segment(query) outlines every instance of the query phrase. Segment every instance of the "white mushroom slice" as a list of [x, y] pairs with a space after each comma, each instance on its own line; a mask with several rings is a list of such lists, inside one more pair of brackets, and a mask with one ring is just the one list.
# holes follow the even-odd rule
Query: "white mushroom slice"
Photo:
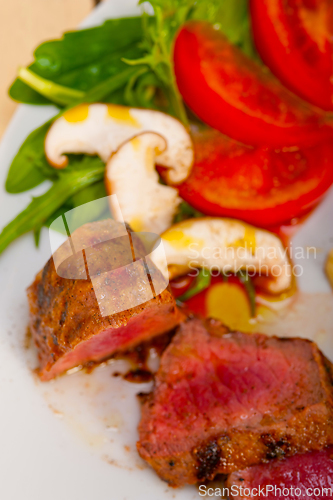
[[132, 108], [110, 104], [100, 104], [81, 104], [67, 111], [52, 124], [46, 136], [45, 143], [45, 154], [50, 164], [57, 168], [63, 168], [67, 165], [68, 160], [64, 153], [78, 153], [97, 154], [105, 163], [109, 158], [122, 144], [138, 134], [149, 131], [157, 133], [163, 136], [169, 145], [159, 157], [159, 164], [168, 168], [167, 181], [173, 184], [181, 183], [189, 175], [193, 162], [194, 155], [192, 142], [189, 134], [184, 126], [176, 119], [159, 111]]
[[174, 215], [181, 200], [176, 189], [159, 183], [159, 178], [155, 168], [155, 158], [166, 152], [167, 144], [164, 138], [157, 134], [148, 132], [139, 135], [122, 145], [117, 152], [111, 155], [106, 168], [105, 183], [108, 194], [116, 194], [121, 214], [118, 214], [118, 206], [113, 206], [111, 197], [111, 209], [116, 220], [124, 220], [129, 223], [132, 229], [136, 231], [146, 231], [160, 234], [171, 225]]
[[163, 243], [169, 270], [169, 280], [184, 273], [185, 268], [188, 272], [197, 268], [206, 268], [216, 273], [216, 270], [225, 273], [247, 269], [250, 275], [258, 274], [264, 277], [263, 284], [270, 293], [280, 293], [290, 288], [292, 281], [292, 269], [286, 250], [277, 236], [267, 231], [256, 228], [240, 221], [230, 219], [206, 217], [206, 218], [186, 220], [171, 227], [161, 235]]

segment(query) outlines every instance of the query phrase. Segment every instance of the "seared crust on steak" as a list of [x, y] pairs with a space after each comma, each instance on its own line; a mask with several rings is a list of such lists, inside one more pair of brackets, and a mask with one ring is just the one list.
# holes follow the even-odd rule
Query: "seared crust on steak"
[[[144, 265], [138, 267], [134, 273], [126, 265], [134, 243], [136, 256], [143, 257], [145, 252], [141, 242], [131, 232], [131, 239], [124, 235], [124, 226], [110, 219], [103, 221], [86, 224], [73, 233], [72, 238], [77, 246], [85, 248], [86, 256], [92, 247], [95, 251], [90, 253], [90, 267], [108, 293], [115, 297], [117, 307], [124, 310], [108, 316], [101, 315], [100, 309], [91, 279], [72, 279], [60, 276], [86, 275], [88, 259], [82, 260], [82, 251], [65, 259], [69, 246], [67, 242], [56, 252], [55, 258], [50, 259], [27, 291], [30, 309], [30, 328], [39, 353], [41, 380], [48, 380], [76, 366], [85, 364], [91, 361], [101, 361], [120, 351], [129, 349], [176, 326], [182, 317], [168, 288], [150, 300], [129, 309], [126, 305], [129, 296], [135, 300], [138, 287], [146, 286], [150, 292], [149, 283]], [[150, 262], [149, 269], [155, 284], [163, 286], [161, 273]], [[112, 276], [103, 274], [105, 270], [114, 271]], [[111, 232], [114, 240], [104, 239]], [[63, 263], [56, 270], [54, 261]]]
[[228, 474], [252, 465], [268, 462], [272, 459], [320, 449], [333, 443], [333, 410], [331, 364], [321, 353], [314, 343], [301, 339], [283, 339], [260, 334], [228, 333], [214, 322], [204, 322], [194, 319], [183, 324], [162, 356], [160, 368], [157, 373], [153, 392], [146, 398], [142, 406], [142, 417], [139, 427], [139, 441], [137, 445], [139, 453], [155, 470], [159, 476], [174, 487], [214, 478], [217, 473]]

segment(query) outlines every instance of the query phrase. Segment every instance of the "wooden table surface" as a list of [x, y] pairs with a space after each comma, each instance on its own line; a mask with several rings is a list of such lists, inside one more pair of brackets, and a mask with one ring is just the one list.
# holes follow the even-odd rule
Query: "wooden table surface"
[[94, 5], [94, 0], [0, 0], [0, 90], [0, 138], [8, 124], [17, 104], [8, 97], [7, 91], [10, 84], [13, 80], [19, 66], [24, 66], [31, 62], [34, 48], [42, 42], [51, 38], [59, 38], [63, 31], [74, 29], [92, 9]]

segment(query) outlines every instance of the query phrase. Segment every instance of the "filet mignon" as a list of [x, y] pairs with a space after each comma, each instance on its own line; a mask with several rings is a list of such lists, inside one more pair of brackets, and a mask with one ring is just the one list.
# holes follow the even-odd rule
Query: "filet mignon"
[[[170, 330], [180, 322], [182, 317], [161, 273], [145, 255], [145, 250], [141, 241], [133, 232], [129, 235], [123, 224], [109, 219], [102, 221], [86, 224], [73, 232], [70, 239], [62, 245], [39, 273], [27, 292], [30, 310], [30, 328], [39, 353], [41, 379], [46, 381], [76, 366], [103, 360], [120, 351], [129, 349], [153, 337]], [[164, 290], [156, 295], [155, 290]]]
[[214, 478], [217, 473], [228, 474], [252, 465], [268, 462], [274, 458], [291, 456], [297, 453], [320, 449], [333, 443], [333, 410], [331, 366], [314, 343], [301, 339], [284, 339], [257, 334], [229, 333], [215, 321], [204, 323], [197, 319], [192, 319], [180, 326], [178, 331], [162, 356], [153, 392], [144, 399], [137, 446], [139, 453], [155, 470], [159, 476], [174, 487]]

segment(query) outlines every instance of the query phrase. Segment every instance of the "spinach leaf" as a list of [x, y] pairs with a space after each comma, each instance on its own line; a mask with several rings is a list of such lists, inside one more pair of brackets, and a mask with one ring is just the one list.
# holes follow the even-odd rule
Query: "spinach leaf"
[[51, 119], [43, 125], [32, 132], [26, 139], [20, 148], [13, 161], [9, 169], [5, 185], [7, 192], [14, 194], [28, 190], [38, 185], [46, 179], [55, 179], [58, 175], [57, 170], [51, 167], [47, 162], [44, 151], [44, 141], [46, 133], [51, 124], [54, 119]]
[[124, 89], [132, 78], [136, 78], [136, 74], [141, 74], [144, 68], [142, 66], [134, 68], [126, 66], [122, 71], [118, 73], [103, 81], [85, 93], [84, 97], [83, 102], [92, 103], [98, 101], [109, 102], [117, 104], [120, 104], [119, 99], [113, 97], [116, 91], [121, 90], [122, 104], [129, 104], [124, 94]]
[[51, 216], [58, 209], [72, 196], [84, 188], [103, 179], [105, 167], [99, 158], [89, 158], [89, 161], [81, 160], [78, 165], [74, 163], [59, 173], [59, 177], [47, 192], [40, 196], [33, 199], [26, 209], [22, 211], [19, 215], [4, 228], [0, 234], [0, 254], [14, 240], [20, 236], [32, 230], [37, 231]]
[[84, 96], [84, 92], [77, 90], [55, 83], [40, 76], [35, 73], [28, 68], [20, 68], [18, 73], [18, 77], [41, 95], [49, 99], [57, 105], [62, 106], [69, 105], [73, 102], [81, 100]]
[[20, 79], [16, 78], [12, 84], [8, 91], [9, 96], [14, 100], [22, 103], [36, 105], [49, 105], [53, 103], [50, 100], [40, 94]]
[[[87, 91], [105, 79], [115, 75], [125, 67], [125, 63], [121, 62], [121, 57], [140, 57], [143, 51], [137, 48], [137, 44], [142, 38], [142, 24], [140, 16], [130, 18], [112, 19], [105, 22], [102, 26], [65, 33], [62, 39], [43, 43], [35, 51], [35, 62], [30, 65], [29, 69], [38, 76], [66, 87], [83, 91]], [[47, 104], [51, 101], [42, 96], [28, 85], [17, 78], [10, 89], [9, 94], [14, 100], [31, 104]]]

